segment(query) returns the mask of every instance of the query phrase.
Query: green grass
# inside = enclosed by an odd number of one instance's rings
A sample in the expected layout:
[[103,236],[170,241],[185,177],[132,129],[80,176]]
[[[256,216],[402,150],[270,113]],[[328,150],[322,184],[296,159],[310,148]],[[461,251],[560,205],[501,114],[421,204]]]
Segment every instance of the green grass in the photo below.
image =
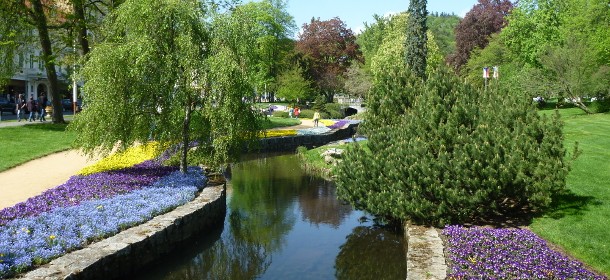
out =
[[610,275],[610,200],[610,114],[585,115],[579,108],[559,110],[565,125],[564,129],[565,145],[568,151],[572,150],[575,142],[579,142],[580,155],[572,164],[572,170],[567,179],[567,185],[569,192],[556,197],[552,210],[543,216],[534,220],[530,228],[546,240],[561,247],[570,254],[606,275]]
[[0,158],[0,172],[40,157],[57,152],[69,149],[71,148],[71,144],[75,136],[73,132],[65,132],[66,124],[57,124],[45,123],[43,124],[32,124],[20,126],[0,128],[0,150],[3,154]]
[[288,118],[268,117],[261,123],[263,129],[270,129],[282,127],[292,126],[301,124],[301,121],[297,119]]

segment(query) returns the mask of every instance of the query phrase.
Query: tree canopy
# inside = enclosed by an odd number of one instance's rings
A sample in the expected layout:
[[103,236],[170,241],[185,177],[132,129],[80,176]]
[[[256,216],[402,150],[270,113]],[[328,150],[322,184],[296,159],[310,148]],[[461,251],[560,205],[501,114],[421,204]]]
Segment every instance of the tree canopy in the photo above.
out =
[[427,2],[426,0],[411,0],[408,11],[406,34],[405,49],[406,64],[415,74],[417,76],[423,79],[426,79],[427,40],[427,27],[426,22],[428,13],[426,8]]
[[508,0],[479,0],[478,4],[473,7],[459,23],[455,30],[456,42],[456,52],[448,58],[449,62],[455,69],[459,70],[468,61],[471,52],[476,48],[483,48],[488,44],[489,36],[500,31],[506,24],[507,20],[506,18],[512,9],[512,3]]
[[346,27],[345,23],[338,18],[323,21],[318,18],[311,21],[303,25],[303,31],[299,34],[296,46],[297,51],[303,54],[307,70],[317,89],[323,93],[326,97],[327,101],[331,102],[335,92],[342,90],[346,71],[354,61],[362,61],[362,56],[352,30]]
[[70,128],[79,131],[75,144],[88,153],[100,152],[105,154],[117,147],[123,149],[134,144],[154,140],[168,144],[181,144],[180,168],[186,172],[188,150],[192,144],[197,144],[196,154],[205,154],[211,163],[222,163],[236,157],[244,148],[243,143],[256,137],[258,130],[255,113],[246,101],[253,88],[247,79],[249,70],[244,51],[247,39],[236,45],[231,39],[237,36],[236,32],[220,22],[212,21],[215,11],[210,3],[193,0],[126,0],[105,23],[102,36],[106,39],[92,50],[83,70],[88,107],[76,117]]

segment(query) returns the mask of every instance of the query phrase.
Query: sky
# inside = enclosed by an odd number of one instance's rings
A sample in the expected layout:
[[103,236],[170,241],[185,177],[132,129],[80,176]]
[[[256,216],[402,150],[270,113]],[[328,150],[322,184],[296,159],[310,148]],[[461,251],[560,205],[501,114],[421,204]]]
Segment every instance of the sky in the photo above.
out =
[[[370,23],[374,22],[373,14],[384,15],[405,11],[409,8],[409,0],[288,0],[288,13],[292,15],[299,31],[304,23],[309,23],[312,17],[328,20],[334,17],[339,17],[353,31],[357,33],[364,28],[364,22]],[[427,0],[427,12],[437,12],[454,13],[462,18],[478,1],[476,0]]]

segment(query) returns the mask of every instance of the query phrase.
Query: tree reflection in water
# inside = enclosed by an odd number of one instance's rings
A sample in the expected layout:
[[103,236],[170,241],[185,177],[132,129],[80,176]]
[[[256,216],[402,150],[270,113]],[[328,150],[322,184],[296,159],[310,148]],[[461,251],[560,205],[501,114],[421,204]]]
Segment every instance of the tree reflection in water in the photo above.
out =
[[326,181],[322,181],[317,187],[313,188],[304,189],[299,198],[299,204],[303,218],[311,223],[316,225],[325,224],[335,228],[342,224],[345,218],[349,216],[352,211],[352,207],[349,205],[337,199],[336,190],[334,183]]
[[335,273],[336,279],[343,280],[359,279],[363,280],[370,279],[378,280],[383,279],[405,279],[406,275],[406,256],[401,234],[382,227],[374,226],[360,226],[353,229],[352,233],[347,238],[347,242],[340,247],[340,251],[335,262]]
[[334,184],[304,174],[295,156],[280,156],[245,161],[232,166],[229,183],[227,187],[227,217],[217,233],[207,234],[190,246],[179,249],[155,268],[141,273],[138,279],[188,280],[213,279],[404,279],[406,270],[405,255],[400,234],[376,226],[370,221],[359,223],[358,218],[366,214],[338,201]]

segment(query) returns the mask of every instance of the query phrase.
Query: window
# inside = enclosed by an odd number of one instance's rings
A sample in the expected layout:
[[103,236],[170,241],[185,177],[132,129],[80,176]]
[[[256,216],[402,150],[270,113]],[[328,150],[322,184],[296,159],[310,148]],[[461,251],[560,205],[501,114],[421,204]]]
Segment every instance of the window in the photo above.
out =
[[38,57],[38,69],[43,70],[44,70],[44,62],[42,58],[43,57]]
[[32,69],[34,68],[34,56],[35,55],[31,54],[29,60],[29,68]]

